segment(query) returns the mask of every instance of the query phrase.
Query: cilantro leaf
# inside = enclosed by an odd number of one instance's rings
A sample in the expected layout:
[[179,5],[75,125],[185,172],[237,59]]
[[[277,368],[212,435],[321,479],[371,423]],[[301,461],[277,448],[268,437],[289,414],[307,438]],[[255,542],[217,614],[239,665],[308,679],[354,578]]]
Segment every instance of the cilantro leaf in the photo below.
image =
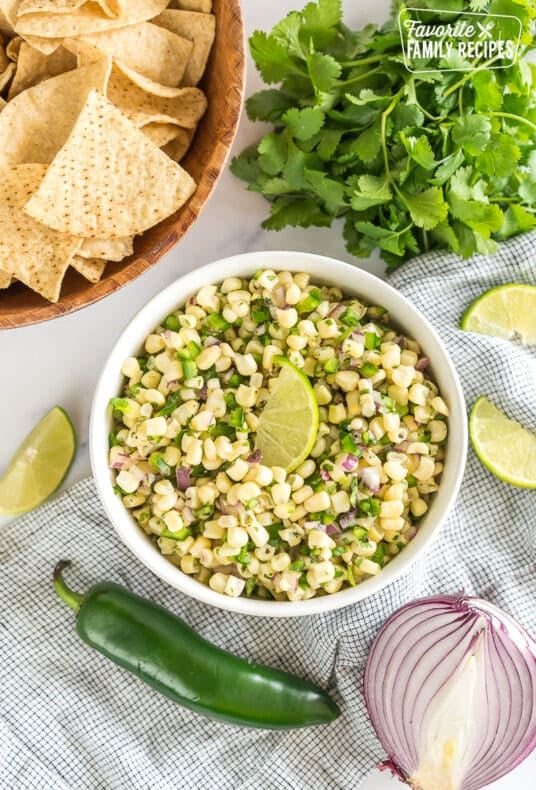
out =
[[442,190],[437,187],[432,187],[422,192],[412,195],[403,194],[403,200],[406,205],[415,224],[420,227],[426,230],[430,230],[445,219],[448,214],[448,205],[444,199]]
[[459,116],[456,121],[452,133],[453,140],[460,145],[469,154],[476,156],[487,146],[490,141],[491,127],[491,121],[485,116],[481,114]]
[[318,226],[323,227],[329,227],[333,219],[322,210],[317,201],[312,198],[301,199],[285,198],[279,198],[274,201],[271,210],[270,217],[262,223],[262,227],[268,230],[282,230],[285,226],[302,227]]
[[269,84],[280,82],[286,78],[289,74],[302,73],[302,71],[295,63],[292,59],[289,52],[283,43],[261,31],[255,31],[250,38],[250,49],[253,59],[265,82]]
[[261,170],[268,175],[274,176],[280,173],[283,169],[287,160],[287,141],[283,136],[274,133],[266,135],[258,145],[259,163]]
[[497,204],[493,204],[472,200],[465,200],[458,197],[454,193],[449,193],[447,197],[451,212],[453,216],[462,221],[470,228],[480,234],[484,238],[488,240],[492,232],[496,232],[501,229],[503,222],[503,212]]
[[481,172],[489,176],[495,176],[499,178],[504,178],[509,176],[515,171],[521,155],[521,151],[518,145],[508,135],[501,133],[491,135],[489,147],[484,150],[479,156],[477,160],[477,164]]
[[307,58],[307,65],[311,81],[317,91],[323,93],[331,91],[336,85],[341,73],[342,69],[339,63],[330,55],[315,52]]
[[295,138],[301,141],[306,141],[318,133],[324,124],[325,118],[324,113],[317,108],[310,107],[302,110],[295,108],[289,109],[282,117],[283,122],[286,124],[289,131]]
[[275,122],[279,121],[282,114],[293,106],[293,99],[281,91],[274,89],[269,89],[258,92],[246,100],[246,106],[247,113],[250,120],[257,120]]

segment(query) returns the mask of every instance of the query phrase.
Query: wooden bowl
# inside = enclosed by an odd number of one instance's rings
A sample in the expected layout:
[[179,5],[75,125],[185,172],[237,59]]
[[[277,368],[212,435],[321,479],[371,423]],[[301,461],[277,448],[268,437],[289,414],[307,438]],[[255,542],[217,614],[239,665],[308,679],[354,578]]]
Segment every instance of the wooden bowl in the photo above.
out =
[[0,292],[0,329],[28,325],[53,319],[97,302],[136,278],[154,264],[182,239],[200,214],[208,200],[226,163],[237,128],[242,107],[245,84],[245,39],[240,0],[213,0],[213,11],[217,20],[215,41],[206,71],[200,86],[205,91],[208,101],[208,110],[201,122],[188,153],[181,163],[199,185],[190,201],[175,214],[136,239],[134,247],[134,255],[119,264],[109,263],[100,283],[91,284],[70,268],[64,281],[60,301],[53,305],[20,283],[13,285],[8,289]]

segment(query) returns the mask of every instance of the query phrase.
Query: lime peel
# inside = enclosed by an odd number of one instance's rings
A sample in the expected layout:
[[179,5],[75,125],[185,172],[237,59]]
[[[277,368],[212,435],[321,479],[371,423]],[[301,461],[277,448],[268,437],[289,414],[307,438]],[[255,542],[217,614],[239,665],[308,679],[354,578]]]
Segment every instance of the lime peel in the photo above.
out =
[[0,515],[16,515],[30,511],[40,505],[58,489],[68,472],[76,451],[76,434],[70,418],[61,407],[55,407],[39,422],[25,439],[13,457],[6,471],[0,480]]
[[472,444],[479,459],[488,470],[502,481],[521,488],[536,489],[536,435],[524,428],[519,422],[510,419],[490,402],[484,395],[477,399],[472,408],[469,421],[469,431]]

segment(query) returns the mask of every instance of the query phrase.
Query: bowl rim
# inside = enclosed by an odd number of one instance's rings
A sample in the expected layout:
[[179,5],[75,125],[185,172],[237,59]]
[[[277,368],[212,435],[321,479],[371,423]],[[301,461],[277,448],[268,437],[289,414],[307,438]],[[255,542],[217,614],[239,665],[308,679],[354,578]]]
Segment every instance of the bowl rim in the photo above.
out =
[[[196,190],[189,200],[173,215],[139,236],[142,237],[160,224],[166,227],[166,232],[149,250],[136,252],[120,263],[107,262],[111,272],[96,283],[85,282],[83,292],[75,291],[59,298],[58,302],[54,303],[39,299],[38,304],[26,308],[25,312],[17,311],[12,314],[0,311],[0,331],[20,328],[50,321],[72,314],[91,306],[112,295],[140,277],[145,272],[157,264],[172,248],[177,247],[202,214],[212,197],[231,154],[232,146],[237,134],[244,104],[247,77],[246,34],[241,0],[221,0],[221,2],[232,2],[231,17],[234,23],[229,28],[227,40],[233,42],[234,57],[238,65],[233,71],[234,83],[227,89],[225,109],[227,113],[226,124],[216,129],[216,144],[201,176],[198,180]],[[173,224],[169,225],[171,217],[175,217]],[[185,160],[181,160],[180,165],[185,166]],[[203,80],[198,87],[203,88]]]
[[[104,365],[95,390],[90,416],[89,445],[92,470],[98,493],[107,515],[122,541],[146,567],[174,588],[202,602],[224,610],[256,616],[277,617],[304,616],[332,611],[364,600],[404,575],[437,537],[457,497],[464,473],[468,442],[468,436],[465,401],[459,378],[449,354],[440,338],[424,315],[388,283],[369,273],[336,259],[307,252],[277,250],[239,254],[209,263],[182,276],[156,295],[132,317],[114,344]],[[338,285],[346,294],[360,296],[371,303],[380,295],[378,303],[387,305],[395,323],[404,328],[410,323],[419,327],[419,332],[408,331],[424,348],[432,363],[434,378],[449,401],[449,440],[441,484],[417,534],[403,551],[376,576],[339,592],[302,601],[267,601],[242,597],[234,598],[218,593],[184,573],[165,558],[140,528],[113,491],[112,474],[106,463],[110,419],[104,418],[110,398],[116,395],[122,378],[121,369],[124,359],[136,352],[161,318],[179,305],[203,285],[220,282],[228,276],[250,277],[261,267],[275,270],[306,271],[316,280]]]

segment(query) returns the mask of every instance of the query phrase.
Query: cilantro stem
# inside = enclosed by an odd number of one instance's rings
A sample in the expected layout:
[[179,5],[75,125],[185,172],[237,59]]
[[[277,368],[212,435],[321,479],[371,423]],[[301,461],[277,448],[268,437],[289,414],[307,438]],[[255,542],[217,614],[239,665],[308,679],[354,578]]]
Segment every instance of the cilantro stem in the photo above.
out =
[[395,95],[386,109],[381,113],[381,145],[386,173],[389,180],[394,186],[396,191],[399,192],[399,191],[392,177],[389,164],[389,160],[387,148],[386,133],[386,125],[387,119],[394,109],[400,100],[404,92],[405,88],[403,86]]
[[344,61],[340,63],[342,68],[347,68],[356,67],[364,65],[368,65],[372,63],[376,63],[382,61],[384,57],[383,53],[378,55],[372,56],[369,57],[351,61]]
[[344,86],[352,84],[368,78],[372,75],[381,71],[382,69],[381,67],[377,67],[357,76],[351,79],[343,81],[339,83],[340,86]]
[[446,98],[457,90],[462,87],[470,80],[474,77],[474,75],[480,71],[485,70],[494,62],[498,59],[499,56],[495,56],[495,57],[487,61],[476,68],[466,73],[460,80],[455,83],[447,90],[443,94],[443,98]]
[[489,112],[488,115],[495,117],[500,117],[509,119],[514,120],[518,123],[524,124],[536,132],[536,125],[528,119],[521,116],[515,114],[496,111],[497,112]]

